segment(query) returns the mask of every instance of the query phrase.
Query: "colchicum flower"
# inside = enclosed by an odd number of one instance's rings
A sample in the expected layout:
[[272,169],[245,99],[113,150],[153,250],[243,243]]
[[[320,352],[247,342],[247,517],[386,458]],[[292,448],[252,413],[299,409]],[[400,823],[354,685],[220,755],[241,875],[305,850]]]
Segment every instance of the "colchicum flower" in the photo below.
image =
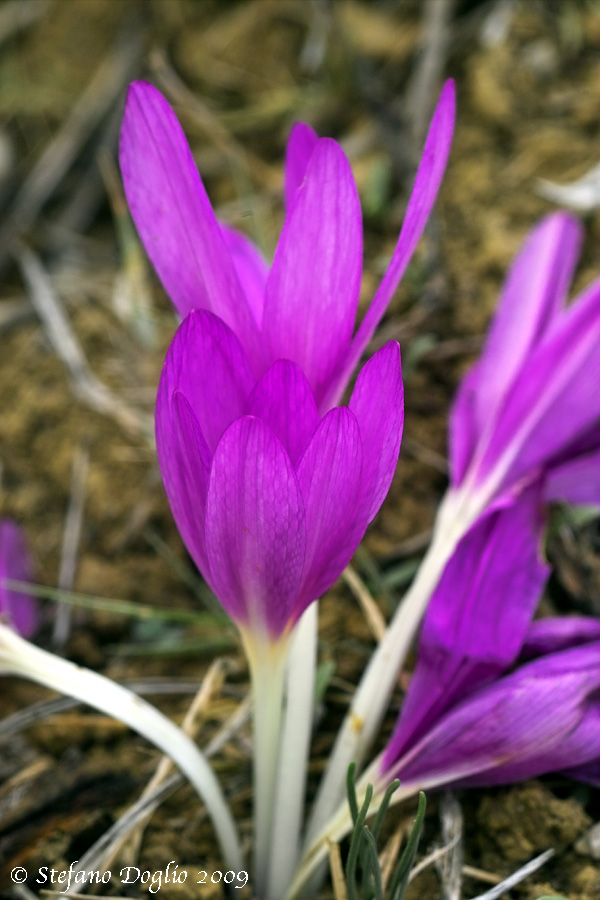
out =
[[4,621],[23,637],[30,638],[39,628],[39,615],[38,606],[34,598],[29,595],[14,589],[5,583],[8,580],[31,583],[33,570],[32,563],[23,533],[16,524],[8,519],[1,519],[0,524],[0,620]]
[[282,729],[281,721],[284,680],[292,631],[306,610],[340,576],[387,493],[398,458],[403,418],[399,346],[388,343],[363,367],[347,407],[337,405],[412,256],[434,202],[447,161],[454,120],[454,87],[449,81],[444,88],[428,136],[399,239],[389,267],[360,326],[354,333],[362,275],[362,225],[360,203],[349,163],[339,145],[301,124],[294,128],[287,148],[285,174],[286,220],[270,268],[248,239],[215,218],[181,127],[166,100],[151,86],[139,81],[129,88],[121,137],[120,160],[127,201],[145,248],[172,302],[184,320],[173,341],[164,368],[157,401],[156,432],[160,469],[175,519],[191,556],[241,632],[252,670],[255,712],[255,890],[269,900],[279,900],[295,864],[302,813],[303,771],[310,730],[316,627],[314,607],[295,631],[288,672],[288,697],[297,697]]
[[340,146],[330,138],[319,139],[307,125],[296,125],[287,146],[285,180],[286,218],[271,268],[247,238],[216,220],[182,130],[171,107],[153,86],[138,81],[129,88],[121,137],[120,162],[128,205],[147,252],[171,300],[182,318],[196,307],[215,313],[233,330],[243,347],[253,374],[258,379],[277,361],[285,358],[302,368],[321,414],[336,405],[386,309],[417,244],[435,200],[448,157],[454,121],[454,86],[447,81],[434,115],[398,242],[388,269],[360,326],[353,336],[358,305],[362,270],[362,228],[360,204],[350,166]]
[[157,450],[164,484],[179,529],[194,561],[225,608],[249,642],[262,639],[269,643],[286,634],[310,604],[332,585],[348,562],[388,491],[398,459],[403,420],[403,396],[399,345],[390,341],[361,370],[347,407],[334,408],[321,417],[308,381],[298,364],[280,359],[257,381],[243,348],[233,331],[212,313],[196,309],[179,327],[166,359],[157,396],[156,421]]
[[[539,483],[525,490],[513,505],[492,511],[472,527],[451,558],[428,607],[419,642],[416,665],[396,727],[384,751],[363,773],[357,790],[364,792],[367,784],[374,784],[375,798],[381,799],[388,785],[397,777],[401,783],[391,802],[397,802],[421,791],[450,787],[487,786],[509,783],[555,771],[600,785],[600,620],[559,617],[530,622],[550,571],[540,559],[542,495]],[[297,888],[327,851],[324,838],[337,841],[352,827],[349,811],[345,804],[308,849]]]

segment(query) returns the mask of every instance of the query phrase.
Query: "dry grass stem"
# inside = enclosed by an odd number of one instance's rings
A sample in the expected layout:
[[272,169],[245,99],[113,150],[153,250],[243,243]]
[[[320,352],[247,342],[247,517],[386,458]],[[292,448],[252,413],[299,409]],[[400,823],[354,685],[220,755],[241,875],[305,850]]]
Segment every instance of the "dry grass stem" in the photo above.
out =
[[132,436],[143,436],[150,442],[153,429],[151,418],[128,406],[108,389],[92,372],[79,342],[55,291],[49,276],[36,255],[23,244],[19,244],[16,254],[30,298],[44,326],[47,336],[55,351],[69,369],[76,394],[93,409],[113,419]]
[[343,572],[342,577],[349,587],[352,593],[359,603],[369,628],[377,643],[382,639],[386,629],[386,625],[385,620],[382,614],[370,593],[366,585],[352,566],[348,566]]
[[[83,521],[87,477],[89,465],[89,453],[79,446],[75,453],[72,467],[71,494],[64,528],[58,584],[60,590],[71,590],[75,578]],[[63,648],[69,636],[73,611],[72,607],[66,604],[58,604],[54,624],[53,641],[56,647]]]

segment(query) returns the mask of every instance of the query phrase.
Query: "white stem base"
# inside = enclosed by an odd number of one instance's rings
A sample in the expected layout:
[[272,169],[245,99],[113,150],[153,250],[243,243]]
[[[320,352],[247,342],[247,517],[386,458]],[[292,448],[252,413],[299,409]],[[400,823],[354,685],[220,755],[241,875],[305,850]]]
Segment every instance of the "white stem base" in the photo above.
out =
[[298,861],[300,849],[300,835],[304,805],[309,749],[312,726],[317,653],[317,631],[318,605],[316,601],[305,611],[294,632],[287,670],[286,708],[279,761],[270,862],[266,900],[281,900],[289,884]]
[[257,641],[256,635],[241,632],[250,666],[253,693],[254,777],[254,887],[256,897],[265,898],[273,835],[273,824],[282,718],[285,669],[289,644],[287,637],[275,642],[267,637],[262,641]]

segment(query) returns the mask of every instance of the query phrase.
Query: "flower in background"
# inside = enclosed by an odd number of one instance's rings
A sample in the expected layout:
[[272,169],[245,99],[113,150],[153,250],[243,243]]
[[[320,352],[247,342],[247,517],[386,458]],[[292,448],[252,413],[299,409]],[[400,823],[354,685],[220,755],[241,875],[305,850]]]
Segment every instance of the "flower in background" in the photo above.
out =
[[191,556],[225,608],[244,633],[275,639],[291,628],[309,604],[331,586],[348,562],[388,491],[398,459],[403,420],[403,396],[399,344],[390,341],[361,370],[347,407],[334,408],[321,417],[307,377],[296,363],[279,359],[257,380],[243,346],[231,329],[210,311],[197,310],[189,314],[176,333],[165,362],[157,398],[156,429],[159,464],[174,517]]
[[360,203],[350,166],[340,146],[330,138],[319,139],[307,125],[296,125],[287,147],[285,177],[286,219],[270,269],[250,240],[216,220],[180,124],[168,103],[154,87],[141,81],[129,88],[121,137],[120,162],[128,204],[145,248],[171,300],[182,317],[199,307],[215,313],[232,329],[243,346],[253,375],[259,379],[278,359],[288,359],[302,369],[321,413],[338,403],[350,377],[384,313],[414,251],[435,200],[448,157],[454,123],[454,86],[449,80],[444,87],[430,129],[398,242],[388,269],[358,330],[354,333],[362,273],[362,227]]
[[430,546],[412,583],[369,662],[338,735],[309,820],[309,836],[315,840],[344,798],[343,775],[352,761],[360,765],[379,730],[401,666],[446,568],[472,527],[495,510],[515,502],[528,488],[537,485],[541,499],[600,504],[600,278],[568,306],[564,304],[579,252],[582,237],[580,224],[571,216],[560,212],[547,217],[534,229],[511,268],[481,357],[462,382],[452,411],[450,425],[451,484],[438,509]]
[[537,556],[541,533],[539,485],[525,491],[513,506],[491,513],[471,529],[448,564],[425,617],[419,645],[417,663],[398,724],[378,765],[385,780],[400,778],[402,795],[449,785],[471,786],[507,783],[560,770],[582,779],[600,783],[600,621],[592,619],[551,618],[530,623],[549,571]]
[[[543,485],[539,482],[529,485],[511,504],[491,510],[470,529],[453,553],[432,596],[422,627],[415,667],[398,721],[385,750],[364,770],[356,787],[361,798],[372,784],[376,802],[380,804],[390,783],[398,777],[401,784],[393,796],[393,804],[424,790],[509,783],[555,771],[600,785],[600,621],[596,619],[557,617],[531,622],[550,570],[540,556],[543,528]],[[326,818],[316,820],[309,834],[296,884],[302,885],[327,853],[328,841],[339,841],[353,828],[348,802],[341,801]]]
[[32,563],[26,544],[24,534],[16,524],[7,519],[1,519],[0,524],[0,617],[23,637],[31,637],[39,626],[38,606],[34,598],[29,595],[13,589],[6,584],[7,581],[31,582],[33,570]]
[[480,496],[480,507],[516,492],[535,478],[544,478],[546,499],[600,504],[600,280],[596,280],[569,306],[564,305],[580,249],[582,233],[580,224],[568,214],[556,213],[543,220],[532,232],[512,265],[481,357],[462,382],[451,414],[450,441],[452,492],[459,496]]

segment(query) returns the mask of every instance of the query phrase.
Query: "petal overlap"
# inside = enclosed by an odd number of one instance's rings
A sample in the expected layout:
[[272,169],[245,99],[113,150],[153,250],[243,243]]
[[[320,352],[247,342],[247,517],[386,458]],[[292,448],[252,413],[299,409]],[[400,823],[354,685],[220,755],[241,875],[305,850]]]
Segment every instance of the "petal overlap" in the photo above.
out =
[[362,225],[359,199],[350,166],[339,145],[328,139],[321,139],[310,157],[302,185],[297,190],[295,200],[283,228],[267,283],[263,322],[263,334],[268,362],[287,357],[301,366],[319,402],[332,374],[347,349],[352,334],[358,303],[362,265]]
[[234,422],[224,434],[216,450],[211,469],[206,512],[206,537],[208,561],[214,589],[226,610],[236,622],[260,632],[266,629],[274,636],[279,635],[287,625],[299,589],[304,563],[306,540],[305,512],[300,487],[287,453],[273,432],[256,417],[244,416]]
[[256,385],[248,401],[247,412],[251,415],[255,415],[268,425],[281,441],[289,455],[294,466],[319,425],[320,419],[315,400],[308,382],[300,367],[287,360],[277,360]]
[[400,348],[397,342],[391,341],[379,350],[364,366],[359,374],[348,405],[358,421],[363,449],[363,481],[359,507],[365,518],[365,525],[372,521],[388,492],[397,465],[403,429],[404,415],[404,397],[401,370]]
[[298,618],[308,604],[330,587],[350,560],[358,543],[353,526],[356,520],[356,509],[361,487],[363,456],[360,432],[355,416],[346,408],[342,407],[330,411],[324,418],[300,460],[296,469],[306,511],[307,539],[305,569],[299,602],[295,614]]

